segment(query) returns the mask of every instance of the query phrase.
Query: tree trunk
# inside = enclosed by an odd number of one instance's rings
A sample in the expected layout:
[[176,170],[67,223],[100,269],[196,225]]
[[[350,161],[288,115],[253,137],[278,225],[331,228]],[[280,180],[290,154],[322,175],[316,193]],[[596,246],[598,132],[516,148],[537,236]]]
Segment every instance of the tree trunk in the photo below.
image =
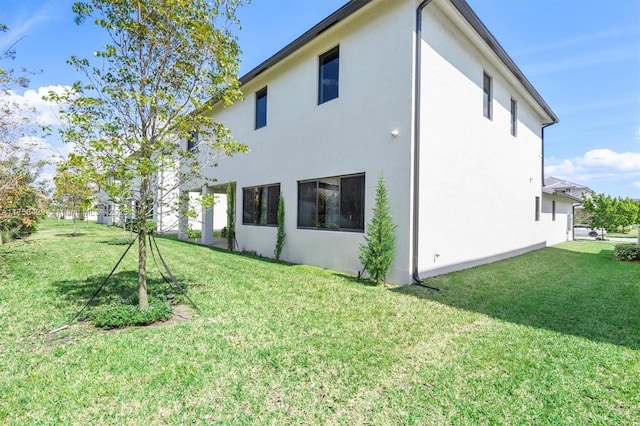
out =
[[77,233],[76,230],[76,215],[75,210],[72,214],[72,219],[73,227],[72,236],[75,237],[76,237]]
[[150,185],[150,181],[148,176],[143,176],[141,180],[140,189],[140,197],[137,208],[135,208],[135,212],[134,223],[137,228],[138,233],[139,247],[138,272],[138,286],[139,308],[143,309],[148,307],[147,281],[146,278],[146,263],[147,259],[146,246],[146,240],[147,232],[146,221],[148,205],[148,197]]
[[138,271],[138,286],[139,306],[140,310],[148,307],[147,285],[146,278],[146,262],[147,258],[146,251],[146,226],[141,226],[139,230],[139,248]]

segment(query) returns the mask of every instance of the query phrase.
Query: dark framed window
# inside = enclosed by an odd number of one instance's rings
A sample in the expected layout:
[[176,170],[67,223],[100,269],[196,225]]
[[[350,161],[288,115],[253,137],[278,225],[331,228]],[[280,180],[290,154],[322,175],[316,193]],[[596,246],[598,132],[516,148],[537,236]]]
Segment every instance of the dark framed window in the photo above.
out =
[[193,132],[195,133],[192,133],[190,138],[187,141],[187,150],[196,153],[198,152],[199,135],[197,132]]
[[510,127],[511,135],[513,136],[517,136],[517,119],[518,121],[517,112],[517,101],[511,97],[510,110],[511,115],[510,120],[511,125]]
[[483,75],[483,115],[487,118],[492,120],[492,96],[493,98],[492,89],[492,78],[485,72]]
[[365,178],[364,174],[323,178],[314,180],[298,182],[298,228],[338,230],[345,231],[364,231]]
[[540,198],[541,197],[537,196],[535,198],[535,221],[539,221],[540,219]]
[[258,129],[267,126],[267,87],[266,87],[255,93],[256,100],[255,111],[255,129]]
[[319,78],[318,101],[318,105],[334,99],[339,97],[339,45],[319,57]]
[[243,224],[252,225],[277,225],[277,212],[280,194],[280,184],[267,185],[243,188]]
[[552,200],[552,221],[556,221],[556,201],[554,200]]

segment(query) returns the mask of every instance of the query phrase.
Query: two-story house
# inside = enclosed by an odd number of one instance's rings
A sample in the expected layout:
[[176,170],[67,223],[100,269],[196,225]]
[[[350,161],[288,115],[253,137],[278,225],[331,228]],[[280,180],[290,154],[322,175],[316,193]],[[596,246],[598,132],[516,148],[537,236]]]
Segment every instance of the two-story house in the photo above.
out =
[[[358,245],[364,242],[365,228],[371,218],[378,175],[384,173],[397,235],[396,256],[388,281],[403,283],[523,253],[567,237],[551,237],[540,219],[543,181],[543,129],[559,119],[464,0],[352,0],[241,78],[245,100],[228,107],[214,109],[215,120],[227,126],[237,140],[248,145],[251,152],[220,160],[219,166],[206,171],[220,186],[182,189],[223,194],[229,181],[235,189],[236,238],[239,248],[272,257],[275,245],[277,200],[281,193],[284,197],[286,242],[281,259],[354,273],[363,268],[358,259]],[[203,243],[213,239],[213,209],[203,212]]]

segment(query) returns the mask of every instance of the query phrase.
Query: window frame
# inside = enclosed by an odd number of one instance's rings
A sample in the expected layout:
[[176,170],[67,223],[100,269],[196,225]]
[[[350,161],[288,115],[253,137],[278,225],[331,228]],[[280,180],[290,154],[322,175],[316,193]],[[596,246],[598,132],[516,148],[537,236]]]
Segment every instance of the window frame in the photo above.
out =
[[[281,183],[275,183],[271,184],[242,187],[242,225],[253,226],[266,226],[273,227],[277,226],[277,212],[281,190]],[[256,197],[260,197],[265,206],[256,204]],[[248,194],[253,194],[250,199],[246,198]],[[275,197],[272,197],[272,192],[276,192]],[[250,215],[251,221],[247,220]],[[261,220],[264,216],[264,222]],[[250,210],[246,209],[250,206]],[[260,214],[256,214],[259,210]]]
[[[267,126],[268,102],[268,90],[266,85],[265,87],[255,92],[255,130],[262,128]],[[264,98],[264,103],[262,104],[261,102]],[[263,106],[261,109],[261,105]]]
[[483,73],[483,116],[491,120],[493,119],[493,79],[485,70]]
[[[339,98],[340,74],[340,46],[338,45],[318,56],[318,105],[320,105],[335,99]],[[337,59],[336,70],[336,82],[335,97],[332,91],[330,93],[323,81],[325,72],[331,63]]]
[[539,196],[535,196],[535,221],[538,222],[540,221],[540,205],[541,205],[540,201],[541,201]]
[[552,200],[552,221],[556,221],[556,201],[554,200]]
[[187,151],[193,152],[194,153],[198,153],[199,151],[199,133],[197,132],[192,132],[190,137],[187,140]]
[[518,102],[512,97],[510,101],[510,132],[512,136],[517,137],[518,110]]
[[[298,187],[297,228],[300,229],[363,233],[365,228],[366,188],[366,174],[364,172],[351,174],[303,180],[298,181]],[[319,199],[325,193],[334,192],[335,199],[329,207],[327,198],[323,201],[324,206]],[[346,191],[358,189],[356,196],[345,201]],[[337,226],[327,224],[327,216],[337,219]],[[361,179],[361,182],[350,182],[353,179]],[[336,185],[333,181],[337,181],[337,189],[331,188]],[[313,203],[313,208],[309,209],[309,203]],[[357,227],[350,226],[355,222]],[[356,184],[349,187],[350,183]],[[337,208],[335,203],[337,200]],[[347,206],[351,206],[350,210]]]

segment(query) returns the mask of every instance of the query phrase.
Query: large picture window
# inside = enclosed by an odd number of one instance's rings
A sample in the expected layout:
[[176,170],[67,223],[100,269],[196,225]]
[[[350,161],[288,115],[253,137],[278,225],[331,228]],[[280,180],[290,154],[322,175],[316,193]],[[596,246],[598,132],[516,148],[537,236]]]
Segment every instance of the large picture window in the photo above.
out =
[[364,208],[365,174],[325,178],[298,183],[298,227],[303,228],[354,231],[364,231]]
[[280,184],[269,185],[243,188],[243,224],[254,225],[277,225],[277,212],[280,194]]
[[319,82],[318,105],[333,99],[338,98],[339,90],[339,47],[336,47],[320,56],[319,61]]

